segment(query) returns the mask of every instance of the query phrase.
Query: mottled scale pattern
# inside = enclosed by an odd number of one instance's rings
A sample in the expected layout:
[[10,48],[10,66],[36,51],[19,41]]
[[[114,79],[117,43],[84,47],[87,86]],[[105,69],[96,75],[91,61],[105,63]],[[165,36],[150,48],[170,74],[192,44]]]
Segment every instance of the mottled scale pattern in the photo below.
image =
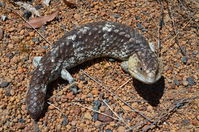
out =
[[92,23],[89,23],[79,27],[67,33],[54,44],[52,50],[47,53],[41,60],[40,64],[33,73],[32,77],[30,81],[29,89],[27,95],[27,105],[29,113],[33,119],[38,119],[41,115],[44,106],[46,95],[46,89],[48,84],[52,81],[60,76],[61,69],[64,68],[69,69],[78,65],[86,61],[99,57],[109,57],[116,58],[122,60],[127,60],[129,56],[136,53],[138,56],[142,56],[141,59],[144,59],[145,65],[153,65],[157,63],[156,57],[149,47],[148,43],[144,37],[135,30],[129,26],[123,24],[112,22],[96,22]]

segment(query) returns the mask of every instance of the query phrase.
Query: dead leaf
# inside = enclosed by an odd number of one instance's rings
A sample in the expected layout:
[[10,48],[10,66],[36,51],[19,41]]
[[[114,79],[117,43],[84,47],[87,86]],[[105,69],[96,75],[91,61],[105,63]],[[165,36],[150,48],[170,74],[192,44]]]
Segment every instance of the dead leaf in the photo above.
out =
[[0,27],[0,40],[4,39],[3,38],[3,35],[4,33],[2,29]]
[[[48,22],[53,20],[58,14],[58,11],[56,11],[56,12],[50,15],[41,17],[33,18],[29,21],[27,22],[30,24],[25,23],[27,24],[24,24],[24,26],[30,28],[35,27],[33,28],[38,28],[44,25]],[[32,26],[33,27],[30,26],[31,24]]]
[[77,5],[74,3],[70,2],[66,0],[63,0],[64,3],[70,8],[77,8]]

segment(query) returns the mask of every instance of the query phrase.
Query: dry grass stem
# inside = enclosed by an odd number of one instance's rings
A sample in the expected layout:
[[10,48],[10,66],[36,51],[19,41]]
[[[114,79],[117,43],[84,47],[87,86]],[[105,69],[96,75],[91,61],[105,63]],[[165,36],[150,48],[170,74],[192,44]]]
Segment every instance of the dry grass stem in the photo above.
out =
[[145,119],[149,121],[150,122],[152,122],[152,120],[147,117],[139,111],[134,108],[126,102],[113,92],[110,90],[108,89],[111,89],[105,86],[95,79],[88,74],[82,70],[79,70],[82,72],[87,76],[94,81],[99,85],[104,88],[104,89],[110,93],[115,97],[125,104],[126,105],[134,112],[135,112]]
[[101,112],[88,107],[82,105],[78,103],[72,102],[74,103],[70,103],[76,105],[77,105],[92,111],[103,115],[111,118],[115,120],[121,121],[120,120],[120,119],[115,118],[111,116],[104,113],[101,113]]

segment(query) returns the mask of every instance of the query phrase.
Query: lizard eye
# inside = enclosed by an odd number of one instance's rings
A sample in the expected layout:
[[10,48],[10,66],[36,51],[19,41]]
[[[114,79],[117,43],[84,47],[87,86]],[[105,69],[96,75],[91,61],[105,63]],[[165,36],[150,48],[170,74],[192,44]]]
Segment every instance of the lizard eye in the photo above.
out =
[[143,71],[143,68],[141,67],[139,67],[139,71]]

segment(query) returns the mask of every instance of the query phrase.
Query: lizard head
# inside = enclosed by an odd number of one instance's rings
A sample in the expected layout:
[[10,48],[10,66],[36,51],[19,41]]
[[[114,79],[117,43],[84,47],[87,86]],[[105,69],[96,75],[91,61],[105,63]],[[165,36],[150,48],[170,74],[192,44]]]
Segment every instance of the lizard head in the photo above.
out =
[[[143,53],[140,53],[138,52],[129,57],[128,64],[128,71],[131,75],[132,76],[138,80],[146,84],[152,84],[159,80],[161,77],[161,66],[160,62],[156,56],[155,53],[151,52],[150,51],[150,55],[146,54],[145,56]],[[150,56],[151,58],[148,57]]]

